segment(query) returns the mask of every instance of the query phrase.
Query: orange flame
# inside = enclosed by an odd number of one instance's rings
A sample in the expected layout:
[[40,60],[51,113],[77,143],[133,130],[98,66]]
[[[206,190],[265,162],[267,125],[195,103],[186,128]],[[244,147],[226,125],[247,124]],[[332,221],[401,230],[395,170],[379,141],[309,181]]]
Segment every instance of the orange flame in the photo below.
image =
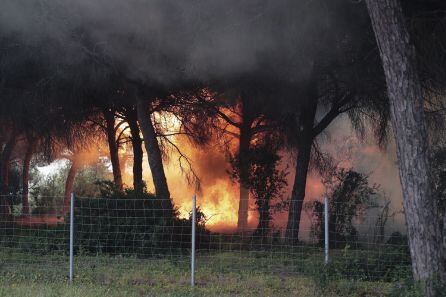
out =
[[[210,147],[202,148],[194,146],[184,135],[172,135],[169,139],[178,146],[183,154],[189,158],[193,168],[200,180],[201,189],[197,192],[195,185],[188,182],[184,173],[179,168],[179,153],[171,150],[168,160],[164,161],[166,176],[173,201],[180,213],[180,217],[185,218],[189,217],[192,205],[192,196],[197,193],[197,203],[206,218],[206,225],[211,230],[217,232],[232,232],[236,230],[238,217],[239,185],[231,181],[228,172],[230,168],[225,151],[220,139],[212,139]],[[307,195],[313,197],[320,196],[323,192],[323,186],[318,178],[309,176],[307,183]],[[155,119],[171,132],[179,129],[180,124],[174,116],[164,115],[156,115]],[[153,192],[154,190],[146,155],[145,153],[143,163],[143,176],[149,191]],[[250,199],[250,210],[248,216],[248,224],[251,229],[256,226],[258,217],[255,207],[255,202]],[[273,225],[277,228],[282,228],[286,226],[287,212],[274,214]],[[123,173],[123,182],[128,185],[132,185],[132,163],[128,162]],[[290,196],[294,179],[292,167],[288,176],[288,187],[285,192],[286,198]],[[121,160],[131,157],[131,150],[128,146],[121,149]],[[293,164],[291,155],[285,154],[282,161],[286,164]],[[229,149],[233,152],[237,149],[238,143],[235,139],[229,145]],[[303,228],[309,229],[309,221],[304,218]]]

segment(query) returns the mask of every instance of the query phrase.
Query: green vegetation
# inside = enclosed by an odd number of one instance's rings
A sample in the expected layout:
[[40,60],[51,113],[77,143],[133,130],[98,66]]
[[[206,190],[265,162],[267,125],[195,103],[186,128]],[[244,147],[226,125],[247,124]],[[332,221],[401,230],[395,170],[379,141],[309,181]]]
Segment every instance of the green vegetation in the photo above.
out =
[[[36,169],[33,170],[31,177],[32,186],[30,190],[31,195],[30,198],[31,209],[34,214],[43,214],[53,212],[60,212],[63,204],[63,200],[65,193],[65,184],[70,168],[70,164],[66,162],[61,162],[60,167],[53,172],[47,175],[43,174]],[[79,170],[76,175],[73,191],[77,196],[88,197],[98,197],[101,193],[103,181],[110,180],[111,173],[104,160],[100,159],[92,166],[87,166]],[[20,198],[17,203],[21,203]]]
[[[121,257],[89,256],[76,257],[75,266],[75,279],[72,285],[67,281],[68,266],[67,257],[45,256],[37,257],[27,254],[1,254],[0,261],[0,296],[64,297],[129,296],[309,296],[330,296],[334,297],[349,296],[420,296],[415,288],[404,281],[386,282],[371,282],[331,276],[327,277],[334,265],[323,273],[320,254],[313,253],[313,257],[299,263],[310,269],[304,273],[296,272],[298,262],[285,254],[277,259],[265,257],[266,253],[245,253],[227,252],[210,255],[200,255],[197,259],[197,285],[193,290],[189,283],[189,257],[162,259],[143,259]],[[277,270],[273,267],[278,263],[283,264],[288,263],[289,270]]]
[[[190,237],[191,221],[186,219],[180,219],[176,211],[173,216],[169,210],[163,207],[163,201],[145,191],[139,192],[132,189],[127,189],[121,192],[110,182],[101,182],[101,199],[95,198],[76,198],[75,203],[75,214],[77,241],[76,247],[81,253],[92,254],[131,255],[145,258],[165,254],[180,253],[190,247]],[[208,233],[200,222],[197,227],[199,235]]]

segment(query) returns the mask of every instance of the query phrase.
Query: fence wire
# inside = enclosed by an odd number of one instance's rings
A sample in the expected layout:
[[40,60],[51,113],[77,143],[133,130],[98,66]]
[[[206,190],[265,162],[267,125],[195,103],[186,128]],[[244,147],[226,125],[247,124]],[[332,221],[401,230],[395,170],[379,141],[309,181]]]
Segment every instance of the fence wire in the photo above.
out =
[[[286,237],[285,227],[277,226],[274,215],[267,218],[267,223],[252,222],[243,230],[235,230],[224,232],[213,232],[198,209],[196,226],[196,255],[197,283],[205,281],[219,282],[228,274],[262,274],[312,276],[330,275],[330,277],[370,281],[395,281],[410,276],[410,257],[406,237],[398,229],[394,217],[383,207],[370,211],[365,210],[361,217],[346,217],[343,205],[330,205],[328,228],[329,238],[329,264],[324,264],[325,224],[316,207],[300,226],[298,243]],[[165,208],[164,200],[144,196],[130,198],[101,198],[75,197],[74,210],[74,254],[75,278],[82,279],[84,274],[95,274],[100,278],[109,273],[110,269],[140,266],[150,269],[165,262],[179,272],[185,282],[190,276],[192,218],[181,218],[176,210]],[[70,215],[63,197],[38,197],[33,200],[47,202],[33,204],[29,214],[24,214],[19,207],[12,206],[22,197],[4,194],[1,198],[0,233],[0,273],[9,273],[24,265],[28,272],[39,275],[52,274],[68,276]],[[257,210],[249,210],[249,217],[257,217]],[[170,270],[162,268],[162,273],[168,275]]]

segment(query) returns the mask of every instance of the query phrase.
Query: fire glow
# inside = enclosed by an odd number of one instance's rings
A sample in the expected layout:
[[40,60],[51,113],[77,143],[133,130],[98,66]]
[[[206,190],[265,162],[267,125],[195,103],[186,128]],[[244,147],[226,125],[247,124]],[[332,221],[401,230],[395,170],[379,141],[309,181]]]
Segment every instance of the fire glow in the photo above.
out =
[[[211,231],[228,233],[235,232],[237,227],[239,196],[239,184],[231,180],[229,175],[230,165],[227,158],[227,152],[220,139],[212,139],[208,147],[197,147],[184,135],[175,135],[179,130],[181,124],[175,116],[166,114],[155,114],[155,119],[163,129],[172,135],[169,139],[189,158],[193,169],[198,176],[200,185],[199,189],[185,177],[186,172],[179,171],[179,153],[174,150],[168,151],[168,156],[164,161],[165,171],[172,199],[179,212],[180,218],[188,218],[191,212],[193,195],[197,194],[197,205],[201,212],[205,215],[206,225]],[[132,147],[124,142],[120,148],[119,152],[122,168],[123,181],[126,186],[132,186]],[[323,192],[323,186],[318,178],[310,176],[307,182],[307,194],[312,197],[319,197]],[[144,149],[143,170],[143,179],[147,183],[148,192],[154,192],[154,188],[145,150]],[[248,223],[249,228],[255,228],[258,218],[255,203],[251,197],[249,202]],[[287,211],[272,214],[274,227],[280,229],[286,226]],[[293,169],[289,168],[290,173],[287,178],[288,185],[285,191],[285,197],[290,197],[294,178]],[[232,154],[238,149],[237,139],[231,139],[228,146]],[[293,157],[289,154],[284,154],[282,162],[286,164],[292,164]],[[302,228],[309,228],[309,223],[307,219],[303,218]]]
[[[213,138],[207,147],[197,147],[185,135],[177,134],[181,124],[174,116],[168,114],[158,115],[154,119],[167,131],[171,134],[170,139],[190,160],[192,167],[201,182],[198,190],[195,184],[187,180],[185,173],[179,170],[179,153],[174,150],[167,151],[167,157],[164,161],[165,172],[173,202],[178,210],[180,218],[188,218],[191,212],[193,195],[197,194],[197,204],[201,212],[205,215],[206,225],[210,230],[216,232],[231,233],[237,230],[239,198],[239,184],[231,180],[228,173],[230,166],[227,155],[227,148],[233,153],[238,149],[238,139],[232,139],[227,147],[221,143],[221,139]],[[123,181],[126,186],[132,186],[132,146],[123,142],[119,152],[122,168]],[[306,201],[317,199],[321,199],[324,192],[324,187],[318,175],[309,174],[306,187]],[[284,192],[284,199],[289,199],[294,181],[294,156],[289,153],[282,153],[282,167],[288,166],[287,186]],[[271,222],[274,229],[283,229],[286,225],[288,217],[288,211],[272,213],[273,218]],[[144,149],[143,170],[143,178],[147,185],[148,191],[153,193],[154,189],[146,153]],[[255,229],[258,219],[255,202],[250,196],[248,218],[248,229]],[[78,154],[78,158],[82,159],[82,163],[86,165],[95,163],[100,154],[93,149]],[[361,155],[376,157],[379,153],[378,149],[372,146],[364,146],[361,151]],[[309,216],[303,213],[300,230],[308,230],[312,227]],[[99,150],[105,152],[105,148],[103,143]],[[352,166],[352,160],[347,165]]]

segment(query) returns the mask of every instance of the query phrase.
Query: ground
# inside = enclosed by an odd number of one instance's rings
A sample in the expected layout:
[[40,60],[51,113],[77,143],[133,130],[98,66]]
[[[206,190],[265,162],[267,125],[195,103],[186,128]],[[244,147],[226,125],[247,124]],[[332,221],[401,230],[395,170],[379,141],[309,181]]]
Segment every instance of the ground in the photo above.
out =
[[120,257],[90,257],[84,256],[76,258],[75,278],[72,284],[67,280],[68,264],[66,256],[34,256],[26,254],[14,254],[8,253],[0,256],[0,296],[17,297],[29,296],[38,297],[87,297],[114,296],[118,297],[137,296],[289,296],[311,297],[316,296],[359,296],[406,296],[392,294],[397,284],[390,282],[367,282],[342,279],[325,283],[320,279],[295,273],[266,271],[264,258],[257,261],[249,258],[249,265],[238,266],[236,270],[230,265],[247,259],[241,255],[236,253],[197,257],[197,283],[195,288],[190,288],[190,272],[188,259],[179,260],[178,258],[152,260]]

